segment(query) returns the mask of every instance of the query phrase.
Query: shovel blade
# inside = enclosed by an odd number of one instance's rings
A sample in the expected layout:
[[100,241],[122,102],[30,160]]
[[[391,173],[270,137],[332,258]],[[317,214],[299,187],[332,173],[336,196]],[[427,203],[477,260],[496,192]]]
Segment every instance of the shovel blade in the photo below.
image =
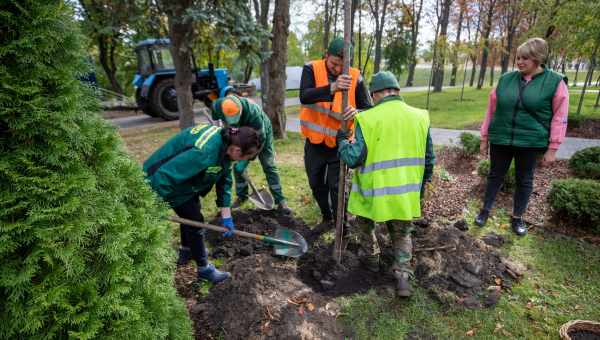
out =
[[302,255],[307,252],[308,246],[306,240],[298,233],[289,229],[285,228],[277,228],[273,237],[279,239],[294,243],[299,246],[276,244],[274,246],[275,254],[277,255],[291,257],[296,258]]
[[252,192],[249,196],[249,200],[258,208],[262,210],[273,210],[275,205],[274,204],[274,199],[268,190],[264,189],[261,189],[256,192]]

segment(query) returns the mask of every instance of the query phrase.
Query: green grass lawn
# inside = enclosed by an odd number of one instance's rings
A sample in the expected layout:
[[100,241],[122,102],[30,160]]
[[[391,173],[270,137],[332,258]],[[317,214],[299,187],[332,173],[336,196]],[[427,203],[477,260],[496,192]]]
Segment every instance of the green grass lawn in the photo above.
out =
[[[440,339],[460,339],[465,337],[467,332],[473,330],[473,339],[557,339],[559,326],[568,320],[579,319],[600,320],[600,247],[570,237],[545,235],[539,230],[521,238],[514,236],[508,228],[508,215],[500,210],[484,229],[473,228],[468,232],[474,236],[481,236],[492,231],[506,237],[507,241],[500,251],[527,266],[528,270],[523,280],[514,286],[511,292],[504,292],[497,306],[491,309],[467,310],[455,307],[446,308],[430,297],[425,290],[417,288],[414,296],[408,301],[399,301],[390,296],[379,295],[373,292],[337,298],[343,309],[339,320],[356,335],[355,339],[401,339],[412,331],[422,335],[433,335]],[[288,139],[276,141],[277,161],[285,194],[296,215],[304,219],[310,226],[319,221],[319,213],[308,186],[303,163],[303,141],[298,133],[288,133]],[[159,145],[177,131],[176,127],[148,130],[146,134],[133,134],[124,136],[130,152],[139,161],[143,160]],[[266,186],[266,180],[258,162],[251,162],[249,169],[250,176],[258,186]],[[214,191],[203,199],[203,213],[209,218],[217,213]],[[477,209],[477,202],[467,202],[465,215],[466,221],[471,221]],[[148,147],[136,149],[144,141],[150,141]],[[174,239],[179,233],[174,224]],[[206,293],[208,287],[202,287],[202,292]],[[438,169],[436,175],[442,174]]]

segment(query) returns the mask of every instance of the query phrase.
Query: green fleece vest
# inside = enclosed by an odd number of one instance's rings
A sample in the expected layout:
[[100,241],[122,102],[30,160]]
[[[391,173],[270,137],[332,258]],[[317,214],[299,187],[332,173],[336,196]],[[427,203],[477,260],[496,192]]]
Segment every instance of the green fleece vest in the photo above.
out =
[[516,71],[505,74],[500,79],[496,89],[496,108],[488,132],[488,136],[490,144],[507,145],[522,147],[538,147],[543,148],[548,146],[550,126],[553,114],[552,107],[552,99],[560,82],[564,77],[560,74],[544,68],[543,72],[534,76],[527,84],[522,83],[521,73]]
[[356,119],[361,129],[367,148],[367,156],[363,166],[355,170],[348,206],[349,211],[353,214],[379,222],[394,220],[401,220],[408,221],[421,216],[420,197],[420,192],[424,170],[427,135],[429,124],[429,119],[427,111],[414,108],[403,102],[400,97],[395,96],[386,98],[376,106],[357,115]]

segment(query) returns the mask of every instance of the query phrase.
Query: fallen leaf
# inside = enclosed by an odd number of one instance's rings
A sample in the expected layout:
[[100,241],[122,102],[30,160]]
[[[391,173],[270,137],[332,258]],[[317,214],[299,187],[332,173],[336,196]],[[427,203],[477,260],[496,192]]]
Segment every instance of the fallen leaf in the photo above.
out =
[[306,306],[309,311],[313,311],[315,308],[315,306],[311,303],[307,303]]
[[497,323],[494,330],[494,333],[496,333],[502,329],[503,329],[503,325],[501,323]]
[[497,284],[496,285],[500,286],[502,282],[502,279],[501,278],[497,278],[493,281]]
[[582,307],[578,304],[574,306],[575,311],[576,310],[580,310],[581,308]]
[[527,309],[531,309],[533,308],[533,304],[530,300],[529,302],[527,302],[526,307]]
[[475,329],[470,329],[472,330],[467,331],[465,335],[469,337],[471,337],[475,335]]

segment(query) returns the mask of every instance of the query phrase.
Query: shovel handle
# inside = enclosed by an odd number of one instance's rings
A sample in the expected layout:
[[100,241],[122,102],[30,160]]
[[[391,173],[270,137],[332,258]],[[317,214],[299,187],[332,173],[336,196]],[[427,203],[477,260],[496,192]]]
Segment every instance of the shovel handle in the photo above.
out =
[[247,183],[248,183],[251,188],[251,189],[258,197],[260,201],[263,205],[267,206],[266,201],[265,203],[264,199],[260,193],[256,188],[253,183],[250,179],[246,172],[244,171],[242,174],[242,176]]
[[[234,235],[257,240],[273,244],[279,244],[297,247],[300,247],[300,245],[296,243],[265,236],[242,231],[238,230],[234,230],[233,233]],[[188,225],[199,228],[206,229],[219,232],[227,232],[230,230],[226,228],[204,223],[175,216],[170,216],[169,220],[174,222]]]

